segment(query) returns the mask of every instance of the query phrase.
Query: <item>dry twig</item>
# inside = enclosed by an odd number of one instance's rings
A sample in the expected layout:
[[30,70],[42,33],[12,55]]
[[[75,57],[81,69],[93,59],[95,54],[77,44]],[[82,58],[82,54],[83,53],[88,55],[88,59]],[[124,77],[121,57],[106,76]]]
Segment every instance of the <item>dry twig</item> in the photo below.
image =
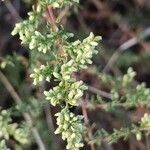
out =
[[111,57],[110,59],[103,70],[103,72],[107,72],[114,64],[119,57],[122,53],[123,52],[127,50],[138,43],[139,42],[144,39],[148,37],[149,35],[150,37],[150,27],[145,30],[138,36],[131,39],[130,39],[121,45]]
[[81,106],[82,108],[82,113],[84,117],[84,122],[87,127],[87,132],[89,140],[89,145],[90,145],[91,149],[91,150],[95,150],[95,147],[93,142],[90,142],[91,141],[93,141],[92,129],[89,124],[89,121],[87,111],[87,107],[86,106],[88,102],[87,103],[87,99],[86,99],[84,100],[83,101]]

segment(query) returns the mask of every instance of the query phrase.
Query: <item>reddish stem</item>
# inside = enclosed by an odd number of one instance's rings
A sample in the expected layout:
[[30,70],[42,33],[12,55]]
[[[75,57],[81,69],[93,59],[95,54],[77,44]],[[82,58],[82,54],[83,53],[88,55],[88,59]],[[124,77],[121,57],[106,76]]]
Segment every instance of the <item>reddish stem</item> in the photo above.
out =
[[[52,26],[52,29],[54,32],[57,31],[58,28],[56,22],[56,18],[55,17],[51,6],[48,6],[47,9],[47,14],[48,20]],[[63,56],[64,56],[64,50],[62,45],[61,44],[61,39],[58,39],[56,45],[60,51],[60,55]]]
[[57,31],[57,25],[55,19],[55,17],[53,13],[52,7],[48,6],[47,8],[47,12],[48,20],[52,26],[53,31]]

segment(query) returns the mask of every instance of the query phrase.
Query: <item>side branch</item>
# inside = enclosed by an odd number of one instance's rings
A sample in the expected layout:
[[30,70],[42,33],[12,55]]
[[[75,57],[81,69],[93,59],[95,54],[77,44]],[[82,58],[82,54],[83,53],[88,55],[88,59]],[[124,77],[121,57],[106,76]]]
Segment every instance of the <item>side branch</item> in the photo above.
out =
[[[32,132],[37,144],[39,148],[39,150],[46,150],[45,146],[42,140],[38,131],[35,127],[33,127],[32,128],[33,124],[32,118],[29,113],[23,113],[24,118],[26,122],[32,127],[31,129]],[[0,79],[3,84],[10,94],[14,100],[16,104],[21,104],[22,102],[21,98],[19,96],[15,90],[12,86],[11,84],[2,72],[0,70]]]

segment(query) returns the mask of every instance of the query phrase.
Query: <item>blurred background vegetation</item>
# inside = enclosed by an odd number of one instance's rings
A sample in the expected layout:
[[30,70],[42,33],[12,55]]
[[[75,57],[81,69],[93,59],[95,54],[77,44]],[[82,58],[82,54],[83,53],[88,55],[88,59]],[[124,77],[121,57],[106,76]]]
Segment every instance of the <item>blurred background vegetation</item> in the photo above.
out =
[[[76,73],[77,78],[82,80],[90,87],[88,92],[86,92],[85,96],[93,106],[87,110],[91,126],[93,126],[93,133],[96,135],[95,129],[105,128],[110,134],[114,128],[126,127],[132,123],[138,122],[143,115],[150,112],[149,108],[139,105],[128,108],[118,106],[109,111],[102,107],[98,107],[102,102],[100,101],[109,102],[110,99],[109,94],[113,90],[121,95],[125,95],[126,91],[128,93],[133,89],[132,85],[128,87],[122,87],[120,82],[116,79],[122,78],[130,66],[136,73],[135,79],[132,84],[138,84],[144,82],[146,87],[150,88],[150,0],[145,0],[80,0],[80,4],[72,9],[65,8],[60,11],[56,11],[55,14],[64,13],[67,15],[63,18],[62,22],[66,30],[75,33],[75,39],[82,39],[88,35],[92,31],[96,35],[102,35],[102,41],[97,48],[99,53],[93,57],[93,64],[87,69]],[[10,34],[14,27],[16,22],[19,22],[23,19],[27,18],[27,14],[31,9],[32,2],[29,0],[5,0],[4,2],[0,2],[0,69],[15,91],[21,100],[21,104],[17,105],[10,91],[0,82],[0,105],[1,109],[8,109],[12,117],[12,122],[21,123],[24,119],[22,114],[28,112],[32,117],[33,125],[38,131],[45,145],[47,150],[63,150],[65,144],[59,136],[54,135],[54,131],[56,127],[54,115],[59,108],[53,108],[46,102],[42,92],[42,88],[33,86],[32,81],[29,76],[31,72],[31,61],[30,52],[27,47],[21,45],[18,37],[12,37]],[[118,143],[110,145],[104,142],[101,146],[96,146],[96,149],[111,150],[150,150],[150,137],[144,137],[141,141],[137,141],[135,137],[131,136],[128,140],[125,141],[121,138]],[[38,149],[32,134],[29,133],[30,141],[27,145],[14,147],[14,143],[18,142],[12,138],[6,142],[10,149]],[[82,113],[80,108],[74,108],[71,110],[78,114]],[[49,84],[45,83],[45,87],[48,89],[53,86],[54,83]],[[86,150],[90,149],[88,144],[83,148]],[[30,124],[27,123],[24,128],[30,128]],[[150,105],[148,100],[145,105]],[[0,80],[1,81],[3,80],[1,75]]]

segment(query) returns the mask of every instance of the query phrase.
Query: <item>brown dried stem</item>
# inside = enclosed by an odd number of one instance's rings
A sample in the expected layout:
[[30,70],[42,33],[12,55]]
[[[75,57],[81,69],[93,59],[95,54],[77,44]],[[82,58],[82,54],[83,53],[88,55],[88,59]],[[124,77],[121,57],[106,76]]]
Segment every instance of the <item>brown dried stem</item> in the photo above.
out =
[[[81,107],[82,107],[82,113],[84,117],[84,122],[87,127],[87,132],[89,140],[89,141],[93,141],[92,128],[90,126],[87,112],[87,106],[86,106],[88,102],[87,103],[87,99],[83,100]],[[91,150],[95,150],[95,148],[94,143],[90,142],[89,143],[89,144],[91,148]]]

